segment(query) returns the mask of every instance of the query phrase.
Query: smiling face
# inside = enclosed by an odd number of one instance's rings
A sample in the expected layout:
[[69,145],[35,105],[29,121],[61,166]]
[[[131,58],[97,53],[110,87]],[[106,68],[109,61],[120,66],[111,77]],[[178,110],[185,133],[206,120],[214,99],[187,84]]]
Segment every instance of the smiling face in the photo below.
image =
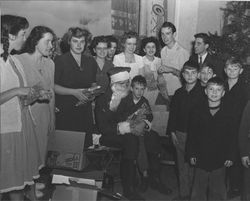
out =
[[126,39],[124,46],[124,52],[129,54],[133,54],[135,52],[136,48],[137,39],[135,38],[130,38]]
[[240,65],[234,64],[230,64],[226,66],[224,70],[225,70],[226,76],[227,74],[228,79],[238,79],[243,70]]
[[176,34],[174,33],[173,32],[171,28],[169,27],[163,27],[161,30],[161,36],[162,40],[164,43],[164,44],[168,46],[174,43],[175,42],[175,38]]
[[38,42],[36,46],[36,51],[37,51],[43,56],[49,56],[53,47],[52,43],[53,37],[54,36],[50,33],[47,33],[43,34],[43,36]]
[[195,48],[195,53],[199,55],[204,55],[206,53],[209,46],[208,44],[205,44],[202,38],[196,38],[195,41],[194,50]]
[[220,102],[222,97],[224,96],[225,92],[224,87],[220,85],[213,83],[208,83],[207,88],[206,86],[205,92],[208,98],[208,101],[214,103],[218,103]]
[[144,49],[144,53],[145,52],[147,56],[151,57],[155,55],[156,51],[156,47],[155,43],[151,42],[147,43]]
[[214,74],[212,69],[210,67],[206,66],[204,68],[203,66],[199,73],[199,78],[201,82],[202,86],[206,86],[207,83],[209,79],[213,77]]
[[106,59],[105,58],[107,55],[107,48],[108,50],[107,45],[107,43],[105,42],[99,42],[95,48],[94,49],[95,52],[97,57],[102,59]]
[[72,37],[69,43],[71,51],[75,54],[80,54],[84,51],[86,40],[85,42],[85,37],[83,36],[79,38],[75,37]]

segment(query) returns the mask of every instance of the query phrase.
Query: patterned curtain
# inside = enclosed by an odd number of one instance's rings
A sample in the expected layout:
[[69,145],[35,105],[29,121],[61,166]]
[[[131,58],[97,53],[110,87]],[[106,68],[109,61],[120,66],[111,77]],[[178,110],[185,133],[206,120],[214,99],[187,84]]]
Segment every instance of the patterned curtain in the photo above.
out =
[[138,33],[139,29],[139,8],[140,0],[112,0],[111,7],[111,15],[112,25],[112,29],[116,35],[121,35],[126,31],[134,31]]
[[167,0],[143,0],[141,1],[145,3],[141,3],[140,14],[140,34],[142,35],[153,36],[157,36],[160,28],[164,22],[165,21],[167,21]]

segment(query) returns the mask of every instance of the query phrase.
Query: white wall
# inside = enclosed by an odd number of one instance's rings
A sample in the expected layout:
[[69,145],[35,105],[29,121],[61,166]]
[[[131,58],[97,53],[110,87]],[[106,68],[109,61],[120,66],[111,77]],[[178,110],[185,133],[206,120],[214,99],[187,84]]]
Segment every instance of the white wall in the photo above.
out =
[[223,22],[222,21],[223,11],[220,10],[220,8],[225,6],[226,1],[205,0],[176,0],[175,17],[175,23],[177,30],[177,39],[186,49],[191,50],[192,46],[191,43],[194,39],[194,34],[201,32],[209,33],[208,32],[214,33],[217,31],[220,35]]
[[2,14],[14,14],[23,16],[27,18],[30,24],[30,28],[31,28],[37,25],[44,25],[49,27],[53,29],[58,36],[60,37],[66,32],[69,27],[74,26],[80,26],[82,27],[84,23],[81,24],[80,20],[83,19],[85,20],[85,27],[88,28],[93,35],[104,35],[112,33],[111,26],[111,18],[110,14],[111,10],[111,0],[95,0],[73,1],[55,1],[51,0],[37,1],[24,0],[20,1],[14,1],[0,1],[0,8]]
[[192,46],[191,47],[191,42],[193,38],[194,33],[196,33],[197,28],[198,12],[199,0],[176,0],[175,19],[175,23],[177,31],[177,41],[185,48],[190,51]]
[[209,32],[213,33],[218,32],[216,33],[221,34],[221,30],[223,25],[223,11],[219,8],[221,8],[225,7],[226,1],[214,1],[204,0],[200,0],[199,4],[198,15],[197,32],[203,32],[207,33]]

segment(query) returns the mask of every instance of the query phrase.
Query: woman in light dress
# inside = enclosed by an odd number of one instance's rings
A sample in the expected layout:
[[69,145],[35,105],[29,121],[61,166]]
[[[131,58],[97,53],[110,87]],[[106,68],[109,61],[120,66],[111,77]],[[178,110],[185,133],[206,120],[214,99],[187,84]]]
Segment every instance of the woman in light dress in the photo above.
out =
[[146,78],[147,82],[147,89],[144,94],[144,97],[148,99],[150,105],[153,113],[154,118],[152,122],[152,128],[159,133],[160,136],[165,135],[166,131],[167,121],[168,117],[168,113],[167,108],[169,99],[167,91],[166,83],[162,74],[159,74],[158,71],[161,66],[161,59],[156,56],[159,51],[159,41],[154,37],[146,37],[141,42],[141,50],[143,57],[143,65],[144,67],[140,70],[142,75]]
[[131,81],[133,77],[140,74],[140,70],[143,66],[143,62],[142,57],[136,54],[135,53],[136,48],[138,40],[138,36],[136,32],[135,32],[129,31],[131,32],[125,32],[123,36],[122,37],[121,45],[122,45],[124,49],[122,53],[115,55],[114,58],[113,63],[116,68],[116,66],[123,67],[131,67],[130,76]]
[[45,90],[38,90],[27,85],[26,77],[21,63],[15,56],[11,56],[10,53],[13,50],[20,50],[26,38],[25,35],[29,25],[27,20],[22,17],[10,15],[1,15],[1,42],[0,51],[1,55],[0,60],[0,117],[1,121],[0,130],[0,201],[3,193],[9,193],[10,200],[16,200],[20,201],[24,200],[24,189],[26,185],[31,186],[31,190],[29,192],[29,200],[36,200],[33,179],[39,178],[39,167],[42,163],[42,159],[40,157],[38,139],[35,131],[35,127],[29,103],[37,98],[43,100],[43,96],[40,93]]
[[42,159],[42,163],[40,167],[41,169],[45,164],[45,159],[47,151],[47,145],[48,137],[54,130],[54,123],[55,119],[54,108],[54,63],[49,57],[52,49],[52,42],[54,38],[54,32],[50,28],[43,26],[35,26],[32,30],[25,44],[24,50],[23,54],[17,56],[23,66],[25,75],[27,79],[27,83],[29,87],[36,86],[41,87],[47,91],[50,95],[50,100],[38,100],[32,104],[31,109],[36,126],[36,133],[39,140],[39,146],[40,156]]

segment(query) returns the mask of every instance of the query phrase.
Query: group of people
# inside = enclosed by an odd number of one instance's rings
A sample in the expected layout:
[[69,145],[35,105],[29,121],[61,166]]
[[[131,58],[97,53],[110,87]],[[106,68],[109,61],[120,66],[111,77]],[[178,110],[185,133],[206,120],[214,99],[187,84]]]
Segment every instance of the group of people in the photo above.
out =
[[[4,193],[8,193],[10,200],[24,200],[24,195],[31,200],[37,200],[34,184],[39,176],[39,170],[45,166],[48,139],[55,129],[86,132],[85,147],[92,146],[93,134],[98,134],[97,144],[120,148],[122,152],[120,172],[124,196],[130,200],[144,200],[137,190],[145,192],[148,186],[169,195],[172,191],[163,184],[160,175],[161,144],[159,134],[170,136],[176,149],[180,188],[177,200],[225,200],[227,190],[225,180],[226,168],[231,190],[240,189],[243,181],[241,159],[246,173],[244,177],[244,199],[250,199],[249,165],[249,125],[250,105],[245,89],[245,83],[241,81],[242,62],[235,57],[229,57],[225,64],[209,52],[209,38],[206,33],[195,34],[194,54],[191,54],[175,40],[176,28],[171,22],[164,22],[159,33],[159,40],[155,37],[145,37],[141,42],[140,55],[136,54],[139,38],[136,32],[126,31],[119,42],[114,36],[95,36],[89,45],[87,31],[79,27],[70,27],[63,38],[67,51],[63,54],[51,59],[51,54],[56,36],[51,28],[43,26],[34,26],[26,40],[26,34],[29,24],[26,18],[12,15],[1,15],[0,102],[1,117],[0,138],[0,200]],[[139,190],[136,184],[136,167],[141,177]],[[117,48],[121,44],[123,52],[117,53]],[[86,54],[87,47],[92,55]]]

